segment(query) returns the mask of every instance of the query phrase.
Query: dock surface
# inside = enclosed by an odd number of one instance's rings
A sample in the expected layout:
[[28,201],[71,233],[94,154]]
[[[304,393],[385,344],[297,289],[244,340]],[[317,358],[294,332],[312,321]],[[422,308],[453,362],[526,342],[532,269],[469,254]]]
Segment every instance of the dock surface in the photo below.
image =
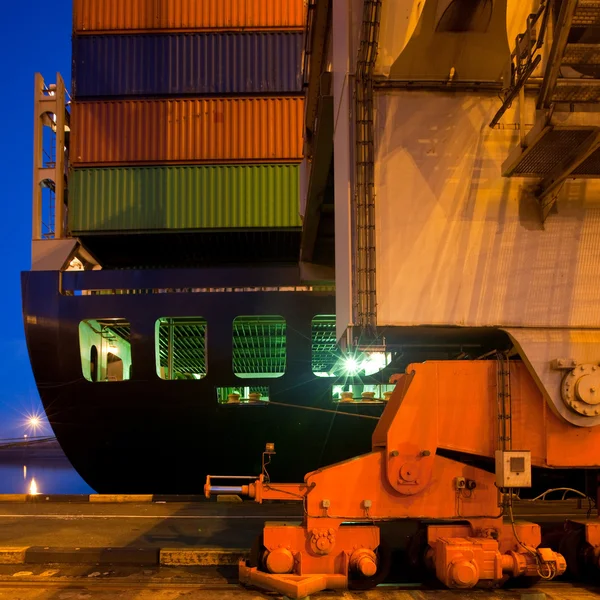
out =
[[[297,503],[278,503],[272,504],[163,501],[131,502],[131,498],[115,497],[105,501],[41,495],[18,501],[0,500],[0,600],[102,600],[106,599],[139,600],[266,600],[279,597],[243,587],[237,583],[237,562],[246,555],[267,520],[301,521],[303,507]],[[425,588],[421,583],[400,583],[396,580],[368,592],[330,592],[313,595],[312,600],[505,600],[600,600],[600,587],[580,586],[564,582],[543,583],[530,590],[481,590],[455,591]],[[546,502],[534,505],[523,503],[517,509],[517,517],[560,523],[564,518],[585,518],[588,508],[575,502],[559,503]],[[396,540],[404,534],[397,530],[392,532]],[[396,527],[407,527],[410,522],[400,522]]]
[[45,502],[41,499],[35,502],[0,502],[0,546],[105,547],[161,548],[165,547],[184,548],[202,547],[219,548],[250,548],[267,520],[302,520],[302,506],[298,503],[263,505],[248,503],[237,504],[156,502],[134,503],[59,502],[55,501]]

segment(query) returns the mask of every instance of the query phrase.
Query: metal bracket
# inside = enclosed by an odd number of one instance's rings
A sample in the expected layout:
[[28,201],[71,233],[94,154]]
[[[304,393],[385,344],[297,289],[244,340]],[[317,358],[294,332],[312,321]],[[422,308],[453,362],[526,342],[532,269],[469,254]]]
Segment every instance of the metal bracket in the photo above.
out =
[[570,370],[577,366],[577,361],[572,358],[558,358],[551,361],[550,365],[553,370]]

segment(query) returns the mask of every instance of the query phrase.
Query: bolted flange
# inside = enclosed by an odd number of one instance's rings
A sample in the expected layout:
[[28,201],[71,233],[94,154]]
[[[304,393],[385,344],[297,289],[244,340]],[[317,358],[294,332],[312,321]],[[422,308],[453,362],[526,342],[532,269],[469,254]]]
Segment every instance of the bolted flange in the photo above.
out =
[[336,538],[335,535],[335,529],[330,528],[328,529],[314,529],[311,531],[310,544],[311,549],[315,554],[322,555],[326,555],[330,553],[335,545]]
[[568,372],[563,379],[561,387],[561,393],[563,401],[571,410],[583,416],[594,417],[600,416],[600,366],[592,364],[582,364],[577,366]]

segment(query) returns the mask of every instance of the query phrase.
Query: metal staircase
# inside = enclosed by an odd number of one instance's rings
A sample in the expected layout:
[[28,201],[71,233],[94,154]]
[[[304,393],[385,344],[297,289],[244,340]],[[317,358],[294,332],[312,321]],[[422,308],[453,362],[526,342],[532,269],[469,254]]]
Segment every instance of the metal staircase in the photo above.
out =
[[[503,104],[489,126],[494,127],[515,98],[519,97],[520,105],[521,138],[519,146],[512,151],[502,168],[504,176],[538,178],[533,191],[541,206],[543,221],[547,217],[566,179],[600,177],[600,0],[547,0],[536,14],[529,17],[527,31],[517,37],[515,50],[511,56],[511,71],[509,83],[506,87]],[[553,35],[536,104],[536,117],[534,127],[526,135],[523,129],[524,87],[542,58],[544,37],[550,27]]]

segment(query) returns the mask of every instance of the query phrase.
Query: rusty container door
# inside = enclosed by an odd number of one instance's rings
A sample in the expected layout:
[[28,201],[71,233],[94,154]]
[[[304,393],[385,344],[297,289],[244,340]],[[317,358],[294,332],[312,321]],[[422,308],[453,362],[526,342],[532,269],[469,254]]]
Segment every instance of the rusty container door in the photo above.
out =
[[244,98],[144,100],[93,102],[73,102],[71,118],[71,164],[80,166],[158,164],[188,164],[214,162],[299,162],[302,157],[302,133],[303,99],[296,97],[282,98]]

